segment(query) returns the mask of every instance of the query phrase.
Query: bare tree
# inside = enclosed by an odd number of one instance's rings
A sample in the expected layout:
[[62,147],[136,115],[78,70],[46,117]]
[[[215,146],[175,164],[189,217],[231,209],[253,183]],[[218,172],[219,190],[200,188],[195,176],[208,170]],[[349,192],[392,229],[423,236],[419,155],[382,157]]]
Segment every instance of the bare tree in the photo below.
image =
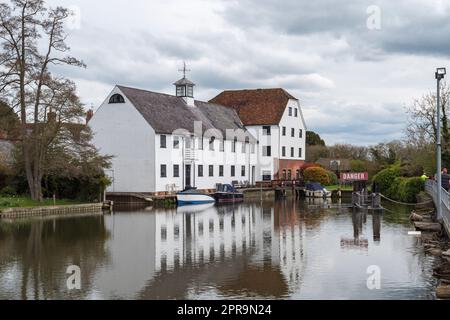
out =
[[46,8],[43,0],[11,0],[10,4],[0,3],[0,43],[2,50],[0,54],[0,98],[4,99],[13,109],[18,110],[20,121],[21,149],[25,171],[31,196],[35,200],[42,200],[42,188],[41,183],[44,173],[45,164],[48,160],[48,151],[53,142],[60,132],[64,123],[76,121],[84,114],[83,108],[76,94],[75,85],[69,80],[55,76],[51,73],[50,68],[55,65],[67,65],[79,67],[86,67],[82,62],[73,57],[66,55],[70,48],[65,44],[66,36],[64,29],[64,21],[72,14],[66,9],[61,7],[51,8]]
[[[406,130],[406,135],[409,143],[419,146],[425,143],[436,143],[437,137],[437,131],[436,122],[437,118],[436,107],[436,93],[431,92],[418,99],[414,100],[413,104],[407,108],[408,120],[408,124]],[[447,144],[450,143],[450,133],[448,123],[450,95],[450,88],[445,82],[442,87],[441,98],[441,120],[443,144]]]

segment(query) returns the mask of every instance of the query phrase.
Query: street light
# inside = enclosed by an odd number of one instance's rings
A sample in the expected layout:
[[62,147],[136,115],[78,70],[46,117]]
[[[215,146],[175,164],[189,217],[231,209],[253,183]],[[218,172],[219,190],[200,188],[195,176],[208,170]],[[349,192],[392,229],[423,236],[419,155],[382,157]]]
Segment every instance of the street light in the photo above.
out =
[[446,74],[446,68],[437,68],[435,76],[437,81],[437,182],[438,186],[437,199],[438,200],[437,211],[438,219],[442,219],[442,212],[441,208],[442,200],[441,198],[442,194],[442,189],[441,156],[441,141],[440,108],[440,81],[443,80]]

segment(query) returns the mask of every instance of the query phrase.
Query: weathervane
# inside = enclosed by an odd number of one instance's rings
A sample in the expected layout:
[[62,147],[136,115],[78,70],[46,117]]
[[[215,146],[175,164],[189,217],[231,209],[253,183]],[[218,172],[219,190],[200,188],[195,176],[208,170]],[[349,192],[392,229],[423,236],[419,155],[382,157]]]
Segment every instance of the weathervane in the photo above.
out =
[[183,65],[183,69],[179,69],[180,72],[183,72],[183,77],[186,78],[186,73],[191,71],[191,70],[186,68],[186,64],[184,60]]

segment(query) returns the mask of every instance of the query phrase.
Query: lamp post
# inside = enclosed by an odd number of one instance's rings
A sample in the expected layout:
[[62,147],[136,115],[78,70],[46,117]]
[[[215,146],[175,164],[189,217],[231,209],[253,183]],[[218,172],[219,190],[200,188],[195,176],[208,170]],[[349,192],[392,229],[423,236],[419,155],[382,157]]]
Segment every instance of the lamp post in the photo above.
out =
[[446,68],[437,68],[435,76],[437,81],[437,182],[438,186],[437,199],[438,204],[437,207],[437,211],[438,219],[442,219],[442,212],[441,207],[442,201],[441,196],[442,198],[442,189],[441,156],[441,133],[440,98],[440,81],[443,80],[446,74]]

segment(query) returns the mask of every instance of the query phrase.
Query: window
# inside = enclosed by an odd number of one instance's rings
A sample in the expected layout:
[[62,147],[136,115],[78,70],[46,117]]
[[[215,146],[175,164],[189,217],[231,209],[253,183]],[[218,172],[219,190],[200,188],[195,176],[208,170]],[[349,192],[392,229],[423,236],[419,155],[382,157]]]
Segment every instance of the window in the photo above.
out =
[[266,136],[271,136],[271,127],[269,126],[263,126],[263,135]]
[[214,151],[214,147],[215,137],[211,137],[209,143],[209,149],[210,151]]
[[291,181],[292,179],[292,171],[290,170],[288,170],[288,173],[287,180]]
[[222,177],[224,176],[224,167],[225,166],[221,165],[219,167],[219,176]]
[[185,86],[177,86],[176,88],[177,96],[180,97],[184,97],[185,95]]
[[294,158],[295,156],[295,152],[293,146],[291,149],[291,157]]
[[225,144],[224,140],[220,140],[219,145],[219,150],[220,152],[224,152],[224,148]]
[[282,180],[286,180],[286,176],[287,174],[286,170],[283,170],[282,173],[282,177],[281,178]]
[[203,177],[203,165],[198,165],[198,177]]
[[293,111],[292,107],[289,107],[289,116],[292,116],[292,109]]
[[300,170],[296,170],[296,180],[300,180]]
[[235,153],[236,151],[237,137],[235,137],[232,143],[232,152]]
[[213,177],[214,175],[214,166],[213,165],[209,165],[209,177]]
[[233,164],[231,167],[231,177],[235,177],[235,167]]
[[294,109],[295,111],[295,117],[298,117],[298,109]]
[[179,137],[173,137],[173,149],[179,149],[180,141],[179,142]]
[[302,148],[299,148],[299,158],[302,158],[303,154],[302,153]]
[[118,94],[114,94],[113,97],[112,95],[109,101],[110,104],[121,103],[125,103],[125,101],[122,95]]
[[291,137],[295,137],[295,130],[293,127],[291,130]]
[[286,157],[286,147],[282,147],[282,157]]
[[245,177],[246,173],[246,168],[247,167],[243,166],[241,168],[241,176],[244,177]]
[[193,97],[193,88],[192,86],[188,86],[187,89],[187,96],[189,97]]
[[263,181],[271,181],[272,179],[272,175],[270,171],[263,171],[262,177],[263,179]]
[[192,144],[191,137],[190,139],[189,137],[185,139],[185,148],[187,149],[191,149],[191,142]]
[[272,156],[271,155],[271,146],[264,146],[263,149],[263,156],[268,157]]
[[282,135],[285,136],[286,136],[286,127],[282,127]]
[[167,176],[167,166],[165,165],[161,165],[160,169],[161,173],[161,178],[166,178]]
[[179,165],[174,165],[173,168],[173,173],[174,177],[179,177]]
[[164,148],[164,150],[167,146],[166,141],[167,143],[167,137],[165,135],[161,135],[160,138],[160,148]]
[[299,137],[302,138],[303,138],[303,131],[301,128],[299,131]]

